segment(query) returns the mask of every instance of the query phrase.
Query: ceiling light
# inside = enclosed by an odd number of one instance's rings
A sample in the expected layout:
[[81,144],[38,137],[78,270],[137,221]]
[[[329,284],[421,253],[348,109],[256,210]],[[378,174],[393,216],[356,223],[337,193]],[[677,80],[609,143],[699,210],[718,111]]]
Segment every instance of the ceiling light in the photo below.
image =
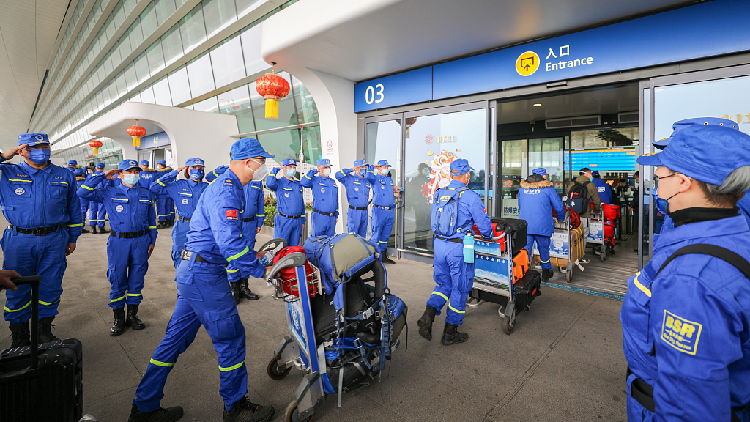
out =
[[536,103],[532,105],[535,107],[540,107],[543,105],[540,103]]

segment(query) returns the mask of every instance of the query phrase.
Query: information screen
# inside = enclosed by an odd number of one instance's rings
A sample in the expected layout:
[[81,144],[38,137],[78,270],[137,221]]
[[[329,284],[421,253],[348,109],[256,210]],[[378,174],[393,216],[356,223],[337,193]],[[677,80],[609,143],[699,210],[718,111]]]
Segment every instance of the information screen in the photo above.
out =
[[634,171],[636,168],[636,161],[637,153],[635,149],[629,149],[617,148],[615,149],[608,149],[586,150],[571,151],[571,168],[575,171],[585,167],[601,172],[604,171]]

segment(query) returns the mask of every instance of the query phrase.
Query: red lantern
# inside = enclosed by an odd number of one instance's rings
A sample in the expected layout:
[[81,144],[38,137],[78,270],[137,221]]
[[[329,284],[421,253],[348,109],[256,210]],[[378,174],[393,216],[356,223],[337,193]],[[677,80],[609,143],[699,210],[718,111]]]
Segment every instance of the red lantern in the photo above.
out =
[[104,144],[100,141],[95,139],[90,141],[89,142],[89,146],[93,148],[93,153],[94,155],[98,154],[98,149],[102,147],[103,145]]
[[140,147],[140,138],[146,135],[146,129],[138,125],[136,120],[136,125],[128,127],[127,130],[128,135],[132,136],[133,140],[133,147]]
[[265,74],[256,81],[256,90],[266,100],[265,107],[265,119],[278,119],[278,100],[287,96],[290,91],[290,84],[282,77],[275,74],[272,69],[272,73]]

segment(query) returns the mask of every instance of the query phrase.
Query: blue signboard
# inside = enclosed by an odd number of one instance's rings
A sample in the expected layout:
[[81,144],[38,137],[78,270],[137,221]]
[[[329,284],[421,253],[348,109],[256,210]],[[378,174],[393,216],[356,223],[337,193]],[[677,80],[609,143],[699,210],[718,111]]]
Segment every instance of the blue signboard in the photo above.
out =
[[[504,89],[676,62],[750,50],[750,14],[739,12],[746,9],[747,0],[716,0],[593,29],[478,55],[361,83],[355,85],[355,112]],[[430,90],[424,79],[420,79],[418,91],[412,84],[413,74],[432,77]],[[384,95],[379,103],[372,99],[379,91]],[[371,86],[372,95],[366,97]],[[425,98],[427,92],[431,92],[431,96]]]
[[171,141],[165,132],[161,132],[153,135],[151,135],[141,138],[141,146],[136,148],[136,150],[148,149],[160,147],[170,145]]
[[602,149],[598,150],[593,150],[571,151],[570,159],[572,169],[580,169],[585,167],[602,172],[603,171],[634,171],[636,167],[635,161],[637,154],[635,149]]

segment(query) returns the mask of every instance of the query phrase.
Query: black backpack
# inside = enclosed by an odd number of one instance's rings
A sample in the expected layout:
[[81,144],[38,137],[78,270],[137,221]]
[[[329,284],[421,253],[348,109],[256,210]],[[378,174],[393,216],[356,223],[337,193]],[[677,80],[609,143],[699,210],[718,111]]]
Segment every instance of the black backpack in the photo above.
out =
[[588,181],[581,183],[574,181],[574,183],[571,187],[568,193],[568,198],[566,202],[567,207],[575,211],[579,214],[583,213],[588,205],[588,190],[586,186],[592,182]]

